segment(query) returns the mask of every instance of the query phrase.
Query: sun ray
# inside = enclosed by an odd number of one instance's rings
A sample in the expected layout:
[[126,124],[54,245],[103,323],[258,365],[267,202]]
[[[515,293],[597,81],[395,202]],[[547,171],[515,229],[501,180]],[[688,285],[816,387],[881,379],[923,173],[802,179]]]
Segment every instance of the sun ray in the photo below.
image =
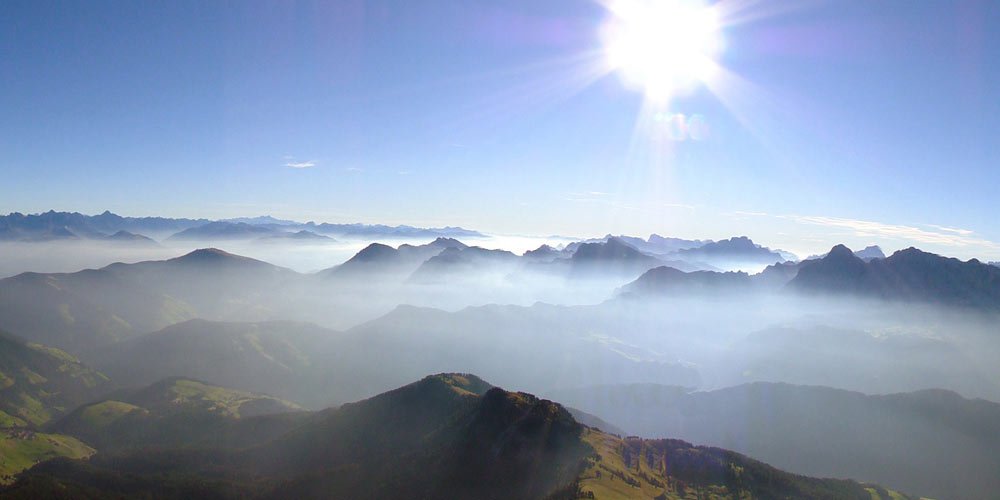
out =
[[714,62],[724,47],[717,10],[696,0],[614,0],[605,4],[610,16],[602,31],[608,67],[618,73],[627,86],[641,90],[649,101],[667,102],[678,95],[688,93],[712,77]]
[[798,0],[793,2],[769,0],[720,0],[714,6],[718,13],[721,26],[726,27],[737,26],[808,9],[829,0]]

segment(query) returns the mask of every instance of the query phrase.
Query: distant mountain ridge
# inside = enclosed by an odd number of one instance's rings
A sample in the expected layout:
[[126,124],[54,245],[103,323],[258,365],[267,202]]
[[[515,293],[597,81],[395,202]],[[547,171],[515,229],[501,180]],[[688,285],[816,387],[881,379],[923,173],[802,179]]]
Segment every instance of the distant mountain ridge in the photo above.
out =
[[627,295],[655,295],[672,293],[681,295],[696,294],[740,293],[752,291],[753,282],[748,274],[740,272],[730,272],[722,273],[710,271],[704,271],[684,272],[668,266],[661,266],[648,271],[634,281],[621,288],[620,293]]
[[69,239],[91,239],[96,240],[105,239],[123,231],[139,235],[155,235],[164,236],[210,222],[205,219],[175,219],[156,217],[122,217],[107,211],[99,215],[91,216],[75,213],[49,211],[44,213],[27,215],[15,212],[0,217],[0,241],[45,241]]
[[794,263],[785,263],[768,266],[763,272],[753,275],[730,273],[723,274],[709,271],[686,273],[667,267],[652,269],[620,289],[631,296],[652,296],[669,293],[703,292],[710,289],[720,292],[776,291],[782,289],[787,291],[832,294],[841,294],[901,301],[919,301],[1000,311],[1000,269],[973,259],[965,262],[912,248],[897,251],[890,257],[865,260],[843,245],[836,245],[825,257]]
[[884,259],[875,259],[867,262],[842,245],[837,245],[824,258],[803,263],[795,278],[787,284],[793,290],[832,293],[847,293],[896,300],[915,300],[995,310],[1000,309],[1000,269],[982,263],[975,259],[963,262],[957,259],[944,257],[912,248],[901,250]]
[[[870,245],[861,250],[855,251],[852,253],[863,260],[868,261],[875,259],[883,259],[887,257],[878,245]],[[807,258],[806,260],[814,260],[821,259],[827,256],[829,254],[827,253],[820,255],[814,255]]]
[[195,250],[182,256],[162,261],[148,261],[131,264],[115,263],[100,269],[92,269],[71,273],[27,273],[0,280],[0,315],[6,327],[33,341],[68,350],[85,358],[87,353],[100,352],[104,345],[197,317],[218,317],[238,314],[245,317],[271,302],[268,297],[297,282],[302,276],[293,271],[250,258],[235,255],[213,248]]
[[403,225],[397,226],[357,224],[304,223],[265,216],[216,220],[155,217],[123,217],[109,211],[93,216],[77,213],[49,211],[44,213],[26,215],[16,212],[0,216],[0,241],[104,240],[123,241],[123,235],[113,236],[122,231],[143,237],[161,239],[177,235],[179,239],[219,238],[230,239],[251,238],[307,231],[324,235],[356,237],[405,238],[448,237],[483,237],[483,233],[458,227],[425,228]]
[[409,276],[430,259],[451,248],[462,249],[467,247],[464,243],[452,238],[439,237],[432,242],[422,245],[403,244],[396,248],[380,243],[373,243],[364,248],[343,264],[318,272],[319,276],[332,279],[353,279],[374,280],[379,283],[391,279],[401,282]]
[[710,242],[700,246],[676,251],[675,255],[684,258],[703,261],[720,268],[730,270],[740,269],[746,266],[765,266],[785,262],[787,257],[781,252],[767,248],[755,243],[745,235],[724,240]]

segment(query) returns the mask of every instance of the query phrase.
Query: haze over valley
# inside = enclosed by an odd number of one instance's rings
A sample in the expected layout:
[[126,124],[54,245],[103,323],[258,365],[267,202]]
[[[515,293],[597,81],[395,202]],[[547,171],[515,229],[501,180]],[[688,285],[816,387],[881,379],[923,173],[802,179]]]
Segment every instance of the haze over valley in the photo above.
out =
[[0,17],[0,499],[705,500],[1000,500],[1000,168],[1000,2],[705,0],[337,0],[149,1],[3,0]]
[[[1000,416],[1000,343],[995,332],[1000,313],[1000,268],[974,260],[964,262],[911,248],[885,255],[875,245],[854,252],[842,245],[803,260],[741,236],[715,241],[622,235],[546,244],[521,252],[475,246],[489,237],[473,230],[343,226],[319,244],[295,225],[265,217],[236,222],[154,220],[160,225],[190,224],[206,247],[158,259],[135,261],[136,251],[169,254],[178,235],[108,239],[126,228],[153,233],[153,222],[134,222],[86,232],[96,218],[48,212],[33,220],[79,220],[78,225],[27,230],[25,222],[8,223],[4,243],[36,248],[48,267],[66,266],[49,247],[88,244],[110,265],[59,273],[24,272],[0,280],[0,319],[11,349],[5,357],[4,417],[8,428],[73,440],[81,455],[123,453],[147,447],[240,449],[296,432],[332,408],[373,397],[436,373],[474,373],[490,383],[552,398],[580,422],[620,435],[682,439],[748,454],[793,473],[850,479],[937,498],[979,498],[998,488],[988,471],[1000,464],[989,415]],[[304,247],[333,261],[328,267],[305,273],[225,250],[234,248],[293,253]],[[24,477],[47,484],[93,472],[45,468]],[[339,242],[349,239],[360,250],[344,259]],[[940,462],[977,464],[975,468],[949,469]],[[405,243],[362,243],[367,238]],[[8,433],[9,443],[27,439]]]

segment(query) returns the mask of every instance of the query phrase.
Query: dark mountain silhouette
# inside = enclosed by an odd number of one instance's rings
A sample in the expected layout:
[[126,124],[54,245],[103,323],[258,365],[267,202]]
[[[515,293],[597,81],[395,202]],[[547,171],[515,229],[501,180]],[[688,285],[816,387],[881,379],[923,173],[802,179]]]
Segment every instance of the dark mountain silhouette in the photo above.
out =
[[711,242],[711,240],[692,240],[669,237],[664,237],[657,234],[651,234],[647,240],[647,247],[644,249],[651,252],[665,254],[681,250],[697,248]]
[[620,261],[632,260],[644,262],[655,262],[655,259],[639,251],[620,238],[612,237],[603,242],[585,243],[578,246],[573,255],[574,261],[610,260]]
[[893,300],[912,300],[995,310],[1000,308],[1000,269],[982,263],[974,259],[966,262],[929,253],[913,248],[898,251],[886,259],[878,259],[867,262],[856,256],[844,245],[836,245],[825,258],[803,263],[797,275],[788,285],[792,290],[841,294],[853,294]]
[[594,243],[604,243],[611,239],[617,239],[642,252],[651,255],[664,255],[676,252],[678,250],[696,248],[712,241],[710,240],[691,240],[669,237],[664,237],[656,234],[652,234],[645,240],[639,237],[624,235],[615,236],[610,233],[601,238],[596,238],[588,239],[571,243],[563,249],[572,254],[581,244]]
[[796,276],[802,263],[800,262],[784,262],[770,265],[758,274],[752,276],[753,281],[765,289],[770,290],[777,290],[782,288]]
[[505,276],[517,270],[521,264],[520,258],[511,252],[504,250],[495,250],[472,246],[473,247],[451,247],[447,248],[420,265],[410,276],[407,281],[413,284],[431,284],[460,283],[466,281],[475,281],[485,276]]
[[665,262],[649,255],[643,253],[619,238],[613,237],[603,242],[585,243],[578,245],[570,260],[570,277],[575,278],[608,277],[631,279],[636,277],[648,270],[665,264],[688,270],[695,270],[694,266],[681,262]]
[[630,295],[641,296],[676,294],[688,295],[695,294],[704,294],[717,295],[721,293],[746,293],[754,290],[753,283],[750,276],[741,272],[732,272],[722,273],[707,271],[684,272],[670,267],[662,266],[648,271],[634,281],[621,288],[620,293],[626,296]]
[[[867,262],[874,259],[883,259],[886,257],[881,248],[876,245],[871,245],[861,250],[853,251],[854,255]],[[828,253],[824,254],[811,256],[805,260],[812,260],[821,259],[827,256]]]
[[648,384],[593,387],[551,393],[556,399],[600,416],[634,434],[645,436],[671,436],[735,450],[797,473],[830,477],[850,477],[887,484],[929,497],[974,499],[991,497],[1000,485],[1000,479],[992,472],[1000,468],[1000,404],[979,400],[965,399],[950,391],[932,390],[877,396],[821,387],[766,383],[756,383],[706,392],[689,392],[679,388]]
[[712,491],[719,496],[804,499],[872,498],[870,491],[889,496],[887,489],[841,480],[813,479],[786,473],[741,455],[721,449],[697,447],[683,441],[624,439],[581,425],[560,405],[525,393],[504,391],[468,374],[440,374],[369,399],[320,413],[275,440],[243,450],[225,449],[155,450],[96,456],[86,462],[61,459],[38,465],[1,493],[7,498],[38,498],[69,491],[98,496],[157,497],[349,498],[366,499],[411,497],[422,498],[478,499],[483,498],[568,499],[610,494],[635,498],[679,497],[692,492]]
[[719,273],[706,271],[686,273],[667,267],[652,269],[622,288],[622,292],[636,296],[670,293],[731,292],[763,291],[783,288],[787,291],[848,295],[902,301],[921,301],[953,306],[962,306],[991,310],[1000,309],[1000,269],[972,260],[964,262],[911,248],[898,251],[888,258],[865,261],[845,246],[837,244],[825,257],[796,263],[782,263],[770,265],[757,275],[749,276],[742,273]]
[[675,254],[677,258],[701,261],[723,269],[735,269],[744,266],[761,266],[784,262],[785,258],[781,253],[756,244],[744,235],[714,242],[710,242],[695,248],[678,250]]
[[378,243],[373,243],[360,251],[345,263],[317,274],[321,277],[326,277],[334,279],[355,279],[383,281],[390,280],[401,282],[420,267],[425,262],[448,248],[463,249],[467,246],[456,239],[440,237],[431,242],[423,245],[414,245],[404,244],[396,248]]
[[556,249],[546,244],[544,244],[533,250],[525,251],[523,255],[524,258],[532,262],[550,262],[557,259],[564,258],[569,258],[571,254]]

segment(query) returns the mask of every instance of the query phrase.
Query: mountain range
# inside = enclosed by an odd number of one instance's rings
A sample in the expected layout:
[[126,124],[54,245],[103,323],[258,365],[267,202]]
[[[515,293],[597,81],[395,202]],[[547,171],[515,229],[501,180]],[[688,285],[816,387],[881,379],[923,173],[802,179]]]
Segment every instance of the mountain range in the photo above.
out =
[[[853,251],[854,255],[866,261],[869,261],[875,259],[884,259],[886,256],[880,247],[876,245],[871,245],[861,250]],[[829,253],[824,253],[826,254],[810,256],[805,260],[811,260],[820,259],[826,257]]]
[[898,251],[888,258],[866,261],[856,255],[843,245],[837,245],[824,258],[803,263],[794,279],[789,282],[789,287],[798,291],[849,294],[854,294],[892,300],[919,301],[995,310],[1000,309],[1000,270],[974,259],[965,262],[952,258],[948,258],[911,248]]
[[373,243],[363,249],[341,265],[319,272],[320,276],[335,279],[360,279],[365,281],[374,280],[381,282],[391,278],[399,282],[406,279],[424,263],[444,250],[450,248],[463,249],[466,245],[457,240],[449,238],[438,238],[430,243],[416,246],[407,244],[403,244],[396,248],[380,243]]
[[988,310],[1000,310],[1000,269],[973,259],[965,262],[910,248],[898,251],[889,257],[865,260],[843,245],[836,245],[826,256],[797,263],[772,265],[756,275],[711,272],[681,273],[674,269],[662,267],[648,271],[633,282],[621,288],[629,296],[653,296],[665,294],[715,292],[744,292],[755,288],[759,290],[783,290],[792,292],[873,298],[909,302],[923,302]]
[[268,216],[219,220],[152,217],[123,217],[107,211],[98,215],[90,216],[78,213],[49,211],[44,213],[27,215],[15,212],[0,217],[0,241],[107,240],[118,241],[173,238],[177,240],[205,240],[250,239],[306,231],[320,235],[340,235],[349,237],[398,238],[457,237],[483,237],[481,233],[456,227],[424,228],[403,225],[397,226],[354,224],[304,223],[278,219]]
[[74,497],[227,498],[452,498],[456,499],[503,498],[546,499],[595,498],[682,498],[690,494],[758,498],[844,498],[909,498],[883,487],[846,480],[816,479],[786,473],[731,451],[695,446],[680,440],[625,439],[579,424],[562,405],[521,392],[507,392],[469,374],[440,374],[362,401],[293,420],[292,428],[274,438],[243,447],[230,447],[221,442],[206,448],[167,448],[102,452],[86,461],[58,458],[33,467],[0,493],[6,498]]
[[4,318],[4,325],[31,340],[65,349],[80,355],[100,349],[102,345],[197,317],[228,317],[235,315],[252,318],[255,310],[268,303],[273,293],[279,293],[301,276],[295,272],[253,259],[237,256],[215,249],[201,249],[173,259],[126,264],[116,263],[97,270],[86,270],[75,273],[27,273],[0,280],[0,318]]

